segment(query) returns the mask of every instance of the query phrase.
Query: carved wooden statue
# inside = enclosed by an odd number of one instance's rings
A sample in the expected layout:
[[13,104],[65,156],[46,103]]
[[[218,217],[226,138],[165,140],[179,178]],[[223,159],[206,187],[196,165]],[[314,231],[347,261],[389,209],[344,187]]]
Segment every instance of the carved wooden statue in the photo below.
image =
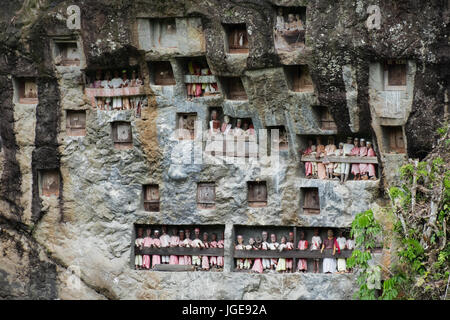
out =
[[[319,231],[316,227],[316,229],[314,229],[314,235],[311,240],[311,247],[310,249],[311,251],[320,250],[320,248],[322,244],[322,240],[320,236],[319,235]],[[319,273],[319,267],[320,259],[318,258],[314,258],[314,273]]]

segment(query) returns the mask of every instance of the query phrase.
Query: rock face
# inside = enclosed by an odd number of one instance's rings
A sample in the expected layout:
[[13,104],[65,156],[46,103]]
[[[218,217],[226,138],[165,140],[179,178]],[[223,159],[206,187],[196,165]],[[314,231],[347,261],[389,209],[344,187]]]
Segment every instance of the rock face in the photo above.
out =
[[[9,1],[0,14],[0,74],[0,250],[0,299],[350,299],[357,285],[353,274],[251,274],[232,271],[235,227],[282,226],[348,228],[356,214],[383,200],[383,188],[395,179],[397,170],[406,157],[424,157],[431,148],[437,129],[443,120],[448,97],[449,50],[446,38],[449,8],[440,1],[309,1],[300,0],[246,1],[162,1],[155,0],[125,1],[88,0],[51,3],[44,1]],[[223,272],[171,272],[134,270],[135,224],[156,225],[221,225],[225,230],[225,266]],[[256,130],[284,126],[287,133],[288,148],[259,161],[249,158],[240,163],[231,163],[202,154],[202,140],[179,140],[175,133],[179,114],[196,113],[198,124],[207,131],[211,108],[221,108],[222,113],[233,118],[251,119]],[[304,149],[309,138],[316,136],[367,137],[374,143],[379,161],[379,180],[339,182],[306,178],[298,150]],[[85,92],[85,78],[97,69],[139,69],[144,79],[144,92],[148,102],[140,116],[134,110],[104,111],[93,108]],[[274,31],[277,7],[306,7],[305,44],[291,51],[276,51]],[[186,95],[186,58],[204,56],[217,81],[221,94],[190,99]],[[405,60],[407,65],[405,89],[389,91],[383,86],[386,60]],[[81,57],[79,66],[55,65],[55,40],[76,39]],[[245,23],[247,30],[249,53],[230,54],[226,25]],[[288,65],[308,65],[314,89],[301,92],[292,91]],[[133,145],[128,149],[115,149],[112,137],[112,122],[130,122]],[[265,181],[267,186],[267,206],[258,208],[247,205],[248,181]],[[198,210],[196,195],[198,182],[215,182],[215,209]],[[155,42],[154,19],[173,18],[177,31],[165,47]],[[67,110],[86,111],[86,136],[70,136],[67,129]],[[39,103],[23,104],[17,100],[21,78],[34,78],[37,84]],[[154,61],[169,61],[176,81],[174,86],[155,85]],[[55,169],[60,173],[59,195],[42,196],[42,170]],[[160,212],[144,211],[143,185],[158,184],[160,196]],[[303,213],[304,188],[318,188],[321,214]],[[229,100],[226,77],[240,77],[248,100]],[[386,127],[400,127],[401,137],[405,142],[406,153],[393,153]],[[80,6],[81,30],[67,28],[67,7],[73,4]],[[367,30],[368,5],[379,5],[381,16],[381,29]],[[335,130],[321,127],[319,110],[326,107],[337,125]],[[264,143],[258,143],[262,155]]]

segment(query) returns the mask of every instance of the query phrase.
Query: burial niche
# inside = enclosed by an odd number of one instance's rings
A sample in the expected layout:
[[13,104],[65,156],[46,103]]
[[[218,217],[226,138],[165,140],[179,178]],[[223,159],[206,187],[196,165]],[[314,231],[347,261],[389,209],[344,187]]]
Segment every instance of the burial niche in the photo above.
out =
[[40,183],[41,195],[44,196],[49,197],[53,195],[59,196],[60,182],[60,178],[59,171],[56,169],[44,169],[46,170],[41,170],[39,171]]
[[337,130],[337,126],[328,108],[326,107],[321,107],[321,106],[316,108],[319,115],[320,123],[320,128],[323,130],[333,130],[333,131]]
[[387,152],[392,153],[406,153],[405,145],[402,126],[381,126],[383,134],[384,143],[387,149]]
[[24,104],[38,104],[38,94],[36,80],[33,78],[18,78],[14,81],[14,85],[16,92],[16,96],[19,103]]
[[[288,142],[288,137],[287,132],[284,126],[269,126],[267,127],[268,133],[268,150],[272,150],[272,144],[277,145],[279,150],[287,150],[289,149]],[[277,138],[276,131],[274,130],[278,130],[278,136]]]
[[86,134],[86,111],[84,110],[67,110],[66,115],[66,134],[70,136],[85,136]]
[[224,28],[226,33],[226,42],[227,52],[233,54],[245,54],[249,52],[248,38],[246,24],[224,24]]
[[247,181],[248,191],[248,205],[251,207],[263,207],[267,206],[267,185],[265,181],[249,181],[248,183]]
[[167,86],[175,85],[176,83],[170,61],[156,61],[150,63],[151,74],[154,85]]
[[130,149],[132,146],[132,133],[131,124],[128,122],[121,121],[117,121],[112,123],[112,131],[114,146],[117,149]]
[[406,77],[407,69],[406,62],[402,60],[388,60],[384,66],[384,84],[385,90],[406,90]]
[[187,93],[188,98],[195,98],[220,94],[218,86],[216,77],[212,73],[208,65],[207,61],[205,57],[194,57],[190,58],[185,58],[180,61],[183,67],[184,75],[184,81],[186,85]]
[[197,113],[177,113],[177,121],[178,139],[181,140],[193,140],[195,136],[195,123],[197,119]]
[[242,80],[240,77],[223,77],[222,80],[222,84],[225,89],[225,91],[226,99],[231,100],[248,100],[248,98],[245,89],[243,85]]
[[306,214],[318,214],[320,213],[320,209],[319,194],[318,188],[309,187],[307,188],[301,188],[301,193],[303,204],[303,213]]
[[55,65],[60,66],[80,66],[81,55],[76,40],[70,39],[54,39],[54,46],[53,50],[54,60]]
[[278,7],[277,10],[276,23],[274,29],[275,49],[283,51],[291,51],[304,46],[305,40],[306,7]]
[[150,41],[151,47],[156,48],[177,48],[178,44],[176,22],[175,18],[164,18],[162,19],[150,19]]
[[296,92],[313,92],[314,90],[312,79],[309,71],[309,67],[306,65],[294,65],[290,66],[285,66],[284,68],[287,79],[289,90]]
[[154,212],[159,212],[160,208],[160,203],[159,186],[156,184],[148,184],[150,185],[145,185],[143,186],[144,196],[144,209],[145,211]]
[[215,208],[215,183],[205,182],[203,183],[199,183],[197,187],[197,207],[200,209],[211,209]]

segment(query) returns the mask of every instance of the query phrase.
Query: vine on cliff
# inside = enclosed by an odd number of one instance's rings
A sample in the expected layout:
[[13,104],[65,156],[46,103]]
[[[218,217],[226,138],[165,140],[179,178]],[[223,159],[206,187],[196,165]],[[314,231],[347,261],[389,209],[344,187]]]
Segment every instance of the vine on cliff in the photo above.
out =
[[[413,160],[400,168],[400,179],[398,185],[389,188],[389,195],[391,202],[391,207],[387,210],[394,215],[393,238],[399,248],[393,253],[398,257],[398,261],[392,265],[389,271],[391,276],[384,281],[380,299],[445,299],[448,294],[448,286],[450,278],[450,245],[448,228],[450,213],[450,175],[449,162],[450,154],[449,150],[450,142],[448,124],[439,130],[440,138],[434,150],[423,161]],[[377,277],[380,271],[380,266],[369,266],[372,259],[370,252],[376,237],[390,236],[387,231],[383,230],[373,216],[373,211],[369,211],[358,214],[352,224],[352,230],[358,250],[354,250],[348,264],[359,269],[358,282],[360,288],[356,295],[359,299],[376,299],[376,289],[381,289],[380,282]]]

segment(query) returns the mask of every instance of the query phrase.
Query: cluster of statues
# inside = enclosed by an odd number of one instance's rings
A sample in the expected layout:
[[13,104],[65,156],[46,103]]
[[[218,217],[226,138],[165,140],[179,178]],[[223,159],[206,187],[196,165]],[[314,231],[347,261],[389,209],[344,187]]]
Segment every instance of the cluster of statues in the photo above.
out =
[[255,135],[255,130],[253,124],[249,121],[242,121],[242,119],[237,119],[236,124],[233,129],[230,117],[225,115],[222,124],[217,118],[217,111],[213,110],[211,113],[211,119],[209,123],[209,132],[211,135],[220,134],[224,135],[245,136]]
[[[106,71],[103,78],[101,70],[97,70],[95,79],[92,83],[88,84],[88,88],[103,89],[134,88],[143,86],[142,76],[141,78],[134,69],[131,73],[131,79],[129,79],[127,70],[122,70],[121,75],[119,75],[119,70],[114,70],[112,78],[110,71]],[[102,110],[120,110],[141,109],[146,102],[145,96],[124,96],[102,97],[96,97],[96,107]]]
[[299,14],[295,14],[291,13],[287,15],[287,20],[286,22],[284,17],[283,10],[283,9],[280,8],[277,15],[275,27],[276,31],[281,31],[292,30],[290,31],[299,30],[304,30],[304,26]]
[[[187,83],[187,92],[188,98],[200,97],[206,95],[211,95],[219,93],[219,89],[217,83]],[[204,76],[212,75],[211,69],[207,66],[203,67],[200,65],[190,60],[187,65],[189,74],[191,75]]]
[[[149,248],[158,248],[177,247],[205,249],[210,248],[224,248],[224,240],[218,240],[215,233],[211,233],[211,241],[207,232],[204,232],[201,239],[199,227],[194,229],[194,239],[191,239],[191,232],[189,229],[181,230],[172,229],[172,235],[167,234],[167,226],[162,226],[161,231],[157,230],[153,230],[153,237],[151,228],[146,228],[146,236],[143,235],[144,228],[138,228],[135,243],[136,248],[140,249]],[[167,256],[155,254],[151,255],[145,255],[137,254],[135,257],[135,269],[149,269],[158,264],[193,265],[198,270],[202,270],[219,269],[223,268],[224,262],[224,257],[222,256],[173,255]]]
[[[242,235],[237,235],[237,243],[234,250],[275,250],[281,252],[287,250],[319,250],[322,254],[324,249],[333,249],[333,256],[337,250],[339,252],[344,249],[353,250],[355,246],[354,240],[345,238],[342,231],[339,232],[339,238],[334,238],[332,230],[328,230],[328,234],[327,238],[323,240],[319,235],[319,229],[314,229],[314,235],[311,239],[310,244],[305,238],[305,234],[302,230],[299,235],[300,239],[295,249],[294,232],[289,232],[288,237],[282,236],[280,243],[278,243],[276,234],[271,233],[269,241],[267,232],[263,231],[261,237],[250,238],[248,244],[244,244],[244,239]],[[286,258],[257,258],[253,259],[249,258],[244,259],[240,258],[236,260],[236,270],[249,270],[256,273],[271,272],[281,272],[281,273],[297,271],[298,272],[306,272],[308,267],[307,264],[307,259],[298,259],[297,268],[294,264],[294,259]],[[348,272],[345,258],[339,258],[336,265],[336,258],[323,258],[323,273],[343,273]],[[319,273],[320,258],[314,258],[314,273]]]
[[328,138],[328,143],[325,147],[321,142],[321,138],[317,136],[315,146],[312,140],[308,140],[308,147],[304,150],[299,150],[304,155],[311,155],[323,161],[317,162],[305,162],[305,174],[307,178],[332,179],[338,180],[342,183],[348,180],[351,172],[355,180],[376,180],[375,164],[371,163],[358,163],[332,162],[327,159],[331,156],[336,157],[354,157],[363,160],[364,157],[375,157],[376,155],[371,142],[361,138],[362,139],[348,137],[346,143],[340,142],[338,149],[335,145],[333,136]]
[[280,8],[276,19],[276,23],[274,28],[275,34],[275,44],[277,48],[289,49],[290,46],[296,47],[304,42],[304,34],[303,32],[305,29],[303,22],[300,17],[300,14],[296,13],[291,13],[287,14],[287,22],[282,8]]

